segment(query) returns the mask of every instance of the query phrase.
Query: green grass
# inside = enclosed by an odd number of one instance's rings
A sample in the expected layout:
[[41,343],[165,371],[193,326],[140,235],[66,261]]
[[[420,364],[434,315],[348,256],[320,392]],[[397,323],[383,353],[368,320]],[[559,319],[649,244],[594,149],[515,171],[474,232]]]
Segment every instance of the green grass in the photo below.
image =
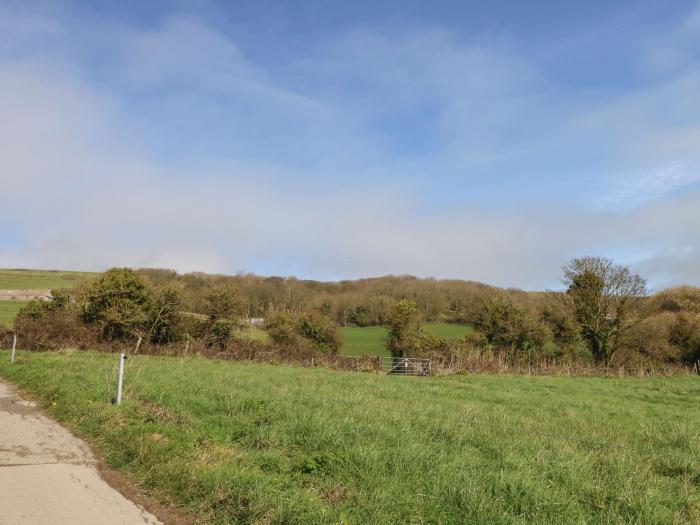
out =
[[343,345],[341,352],[346,355],[373,355],[390,356],[385,343],[387,331],[384,327],[376,326],[370,327],[356,327],[340,328],[340,332],[343,339]]
[[248,326],[241,329],[237,329],[235,335],[243,339],[247,339],[255,341],[264,342],[269,342],[270,338],[267,332],[259,327],[252,326]]
[[472,326],[449,323],[439,322],[429,322],[425,324],[426,330],[440,336],[451,339],[463,338],[468,333],[473,332]]
[[79,282],[97,274],[86,272],[54,271],[46,270],[1,269],[0,269],[0,290],[50,289],[55,288],[63,288],[73,286]]
[[512,377],[487,375],[421,379],[249,363],[135,356],[127,361],[124,403],[118,408],[109,403],[115,389],[117,355],[80,352],[20,354],[19,364],[10,365],[7,352],[0,352],[0,374],[38,396],[50,414],[99,447],[111,466],[129,474],[143,491],[190,512],[198,523],[334,524],[465,523],[494,524],[565,523],[620,524],[685,524],[700,523],[700,382],[691,376],[657,379]]
[[[390,354],[385,347],[387,331],[384,327],[373,326],[369,327],[357,327],[339,328],[344,342],[342,353],[346,355],[378,355],[390,357]],[[440,335],[446,338],[461,338],[472,330],[471,326],[437,322],[429,322],[424,325],[426,330],[437,335]]]
[[12,326],[15,318],[21,307],[26,303],[22,301],[13,301],[0,301],[0,327],[4,327],[8,328]]

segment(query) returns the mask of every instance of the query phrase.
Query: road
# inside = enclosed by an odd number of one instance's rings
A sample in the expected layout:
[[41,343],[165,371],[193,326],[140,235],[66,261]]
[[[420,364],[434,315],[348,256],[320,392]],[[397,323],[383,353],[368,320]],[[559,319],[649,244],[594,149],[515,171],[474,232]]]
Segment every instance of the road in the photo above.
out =
[[0,525],[150,525],[162,524],[158,519],[127,499],[105,482],[98,473],[96,460],[85,443],[55,422],[42,415],[34,403],[24,400],[6,383],[0,382]]

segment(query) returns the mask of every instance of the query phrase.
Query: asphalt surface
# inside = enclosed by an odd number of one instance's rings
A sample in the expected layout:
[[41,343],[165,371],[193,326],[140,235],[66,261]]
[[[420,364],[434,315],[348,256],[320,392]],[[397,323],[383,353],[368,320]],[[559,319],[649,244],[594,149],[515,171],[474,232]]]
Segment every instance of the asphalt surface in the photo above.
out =
[[22,399],[9,384],[0,382],[0,525],[160,525],[160,521],[112,488],[100,477],[95,459],[86,444],[57,423],[42,415],[34,403]]

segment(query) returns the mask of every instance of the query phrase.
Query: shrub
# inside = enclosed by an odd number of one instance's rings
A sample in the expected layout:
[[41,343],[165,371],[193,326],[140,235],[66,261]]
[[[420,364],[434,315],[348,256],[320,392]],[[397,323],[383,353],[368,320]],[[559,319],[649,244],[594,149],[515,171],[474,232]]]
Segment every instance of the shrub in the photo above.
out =
[[630,329],[625,335],[621,342],[620,350],[622,354],[620,361],[634,362],[640,360],[658,362],[678,362],[681,357],[681,352],[678,346],[672,342],[672,330],[677,321],[677,315],[670,312],[664,312],[647,318]]
[[388,349],[393,357],[406,357],[420,351],[420,347],[421,323],[417,308],[417,304],[413,301],[405,300],[401,300],[391,308],[388,319],[388,328],[389,332],[387,342]]
[[296,323],[297,332],[305,339],[312,342],[317,348],[325,352],[336,353],[342,345],[342,340],[339,333],[337,325],[328,317],[319,313],[307,313],[299,316]]
[[689,286],[681,286],[679,287],[671,288],[658,293],[654,298],[654,302],[657,308],[662,311],[679,312],[700,313],[700,288]]
[[299,314],[281,313],[273,316],[266,322],[266,329],[273,342],[287,346],[309,346],[328,353],[336,353],[343,344],[336,324],[329,318],[319,313],[307,313]]
[[180,309],[181,311],[181,298],[179,290],[172,286],[164,286],[154,291],[153,298],[149,313],[149,338],[151,342],[160,344],[177,341],[183,338]]
[[147,283],[132,270],[128,268],[113,268],[94,280],[87,288],[82,306],[82,316],[86,323],[97,327],[103,339],[113,340],[142,334],[153,310],[153,305],[150,291]]
[[281,345],[290,346],[301,344],[301,337],[296,328],[296,320],[293,315],[286,313],[279,313],[270,317],[265,324],[265,328],[273,342]]
[[34,306],[26,311],[20,313],[15,322],[15,330],[21,336],[21,348],[31,350],[55,350],[68,347],[87,348],[96,343],[96,337],[94,332],[84,325],[78,314],[72,309],[64,308],[56,309],[44,308],[40,316],[33,315],[37,312]]
[[243,304],[238,295],[236,289],[233,285],[219,285],[211,288],[206,297],[206,310],[207,314],[212,321],[223,319],[234,321],[238,321],[242,315],[243,311]]
[[688,364],[694,364],[700,361],[700,315],[684,314],[679,314],[676,318],[670,330],[669,342],[679,349],[683,361]]
[[475,323],[475,327],[482,333],[490,345],[497,349],[508,349],[516,351],[532,351],[541,350],[547,340],[551,338],[551,334],[543,324],[532,319],[529,315],[507,298],[496,298],[485,302]]
[[570,313],[560,308],[556,308],[551,306],[546,306],[542,312],[542,318],[552,335],[553,342],[558,346],[562,353],[573,353],[582,343],[579,325]]

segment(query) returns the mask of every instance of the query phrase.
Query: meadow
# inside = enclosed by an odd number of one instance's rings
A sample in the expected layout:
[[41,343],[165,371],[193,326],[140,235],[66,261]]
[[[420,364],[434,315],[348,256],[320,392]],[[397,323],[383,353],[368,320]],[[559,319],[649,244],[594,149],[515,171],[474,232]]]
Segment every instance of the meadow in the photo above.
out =
[[[340,353],[346,355],[379,355],[389,357],[391,356],[386,347],[387,328],[380,326],[371,326],[369,327],[346,327],[340,328],[340,332],[344,343]],[[438,322],[428,322],[423,325],[426,330],[434,334],[439,335],[448,339],[455,339],[463,337],[473,329],[470,326],[457,324]]]
[[476,523],[484,524],[583,523],[692,524],[700,521],[700,382],[690,376],[649,379],[479,376],[416,378],[192,358],[133,356],[127,360],[124,404],[114,407],[117,355],[85,352],[20,353],[18,363],[10,364],[6,350],[0,353],[0,373],[39,400],[50,414],[93,444],[112,467],[128,474],[142,490],[181,510],[196,524],[251,523],[319,524]]

